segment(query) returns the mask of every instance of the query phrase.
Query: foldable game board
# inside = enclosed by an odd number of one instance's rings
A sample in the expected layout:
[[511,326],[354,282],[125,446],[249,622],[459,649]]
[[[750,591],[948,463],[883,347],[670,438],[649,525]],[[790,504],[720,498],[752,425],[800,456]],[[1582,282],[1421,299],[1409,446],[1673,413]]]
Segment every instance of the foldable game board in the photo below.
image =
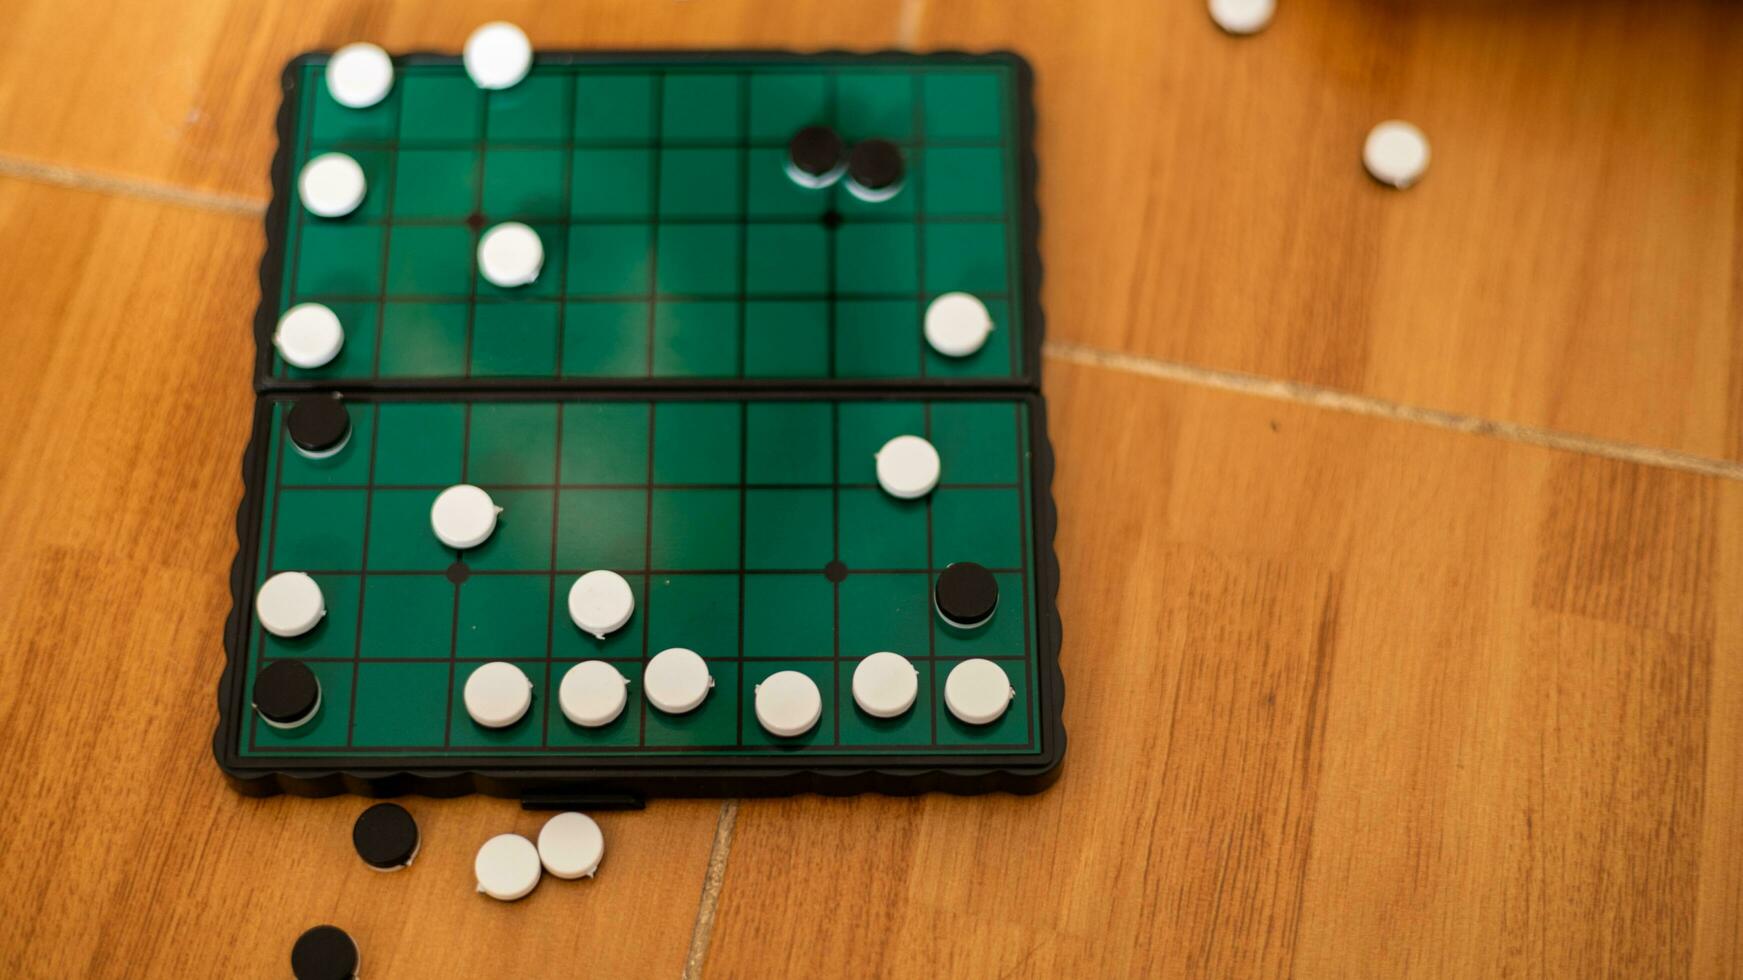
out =
[[[449,56],[400,57],[392,94],[367,110],[343,108],[325,92],[323,54],[300,57],[287,68],[257,332],[257,406],[247,455],[215,752],[244,793],[487,793],[599,805],[661,795],[1037,790],[1053,780],[1064,749],[1050,451],[1039,384],[1040,307],[1028,66],[1011,55],[709,53],[543,54],[521,85],[487,94]],[[866,204],[839,188],[804,190],[782,172],[787,138],[813,122],[900,145],[908,175],[894,199]],[[291,732],[265,725],[249,707],[254,675],[281,656],[309,664],[324,692],[317,717]],[[570,664],[605,659],[632,681],[624,715],[602,728],[575,727],[555,707],[555,687]],[[716,686],[696,712],[668,716],[638,697],[641,665],[668,646],[693,648],[708,661]],[[544,271],[531,286],[502,290],[479,277],[473,255],[481,230],[508,219],[533,225],[547,248]],[[469,672],[496,659],[518,664],[535,685],[531,712],[508,729],[480,728],[457,702]],[[289,640],[267,634],[253,617],[253,595],[270,574],[306,571],[322,586],[328,614],[312,632]],[[270,336],[282,311],[308,301],[332,307],[347,328],[340,356],[319,370],[293,369],[278,358]],[[903,717],[878,719],[856,709],[848,682],[859,659],[880,649],[901,652],[920,669],[920,698]],[[363,206],[342,220],[305,214],[293,178],[311,156],[336,149],[358,160],[369,182]],[[920,322],[932,297],[960,289],[984,300],[997,326],[987,345],[968,358],[944,358],[926,345]],[[778,669],[806,673],[824,693],[820,724],[796,739],[765,733],[750,707],[754,685]],[[577,575],[601,567],[624,574],[637,598],[632,621],[602,642],[574,627],[562,598]],[[988,625],[967,632],[942,623],[930,596],[936,574],[957,560],[984,564],[999,580],[1000,606]],[[999,662],[1017,695],[998,722],[965,726],[941,702],[944,674],[971,656]],[[429,533],[430,502],[445,486],[481,485],[505,511],[483,546],[458,553]],[[941,484],[921,500],[895,500],[876,484],[872,452],[901,433],[927,437],[944,460]],[[349,411],[353,435],[338,454],[315,460],[287,447],[284,418],[292,397],[337,392]]]

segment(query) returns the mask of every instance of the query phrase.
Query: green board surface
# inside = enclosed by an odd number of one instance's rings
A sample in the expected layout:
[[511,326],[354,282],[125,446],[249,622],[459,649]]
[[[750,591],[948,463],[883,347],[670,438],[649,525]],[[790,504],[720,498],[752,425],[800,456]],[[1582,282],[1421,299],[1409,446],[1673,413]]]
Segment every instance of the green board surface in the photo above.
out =
[[[258,554],[246,595],[275,571],[307,571],[322,587],[329,614],[312,633],[289,641],[268,635],[249,617],[244,648],[246,685],[272,657],[308,662],[322,682],[323,703],[314,721],[291,732],[269,728],[250,712],[238,731],[238,754],[252,762],[339,757],[402,763],[471,757],[744,756],[785,753],[808,756],[1035,755],[1041,751],[1030,403],[1027,399],[921,400],[656,399],[563,401],[360,397],[348,401],[354,431],[342,451],[322,460],[302,456],[284,439],[285,400],[263,398]],[[629,705],[618,721],[597,730],[574,727],[554,704],[564,670],[583,659],[606,659],[631,680]],[[693,648],[708,661],[716,686],[700,709],[677,717],[655,710],[641,695],[640,670],[648,657],[671,645]],[[976,561],[994,570],[1000,585],[999,609],[986,627],[964,634],[940,623],[929,600],[932,577],[954,561]],[[469,672],[494,659],[516,663],[535,685],[532,709],[520,723],[496,731],[473,724],[458,699]],[[1007,715],[989,726],[963,726],[942,705],[943,679],[954,664],[972,656],[995,660],[1018,693]],[[854,707],[849,684],[857,660],[882,649],[909,656],[920,670],[920,700],[902,717],[876,720]],[[628,625],[601,642],[579,631],[566,615],[566,589],[581,573],[598,567],[618,570],[630,581],[638,606]],[[812,676],[823,693],[823,719],[805,736],[776,739],[758,726],[751,697],[759,680],[780,669]],[[429,527],[429,507],[442,488],[463,481],[485,487],[505,512],[488,542],[463,554],[441,546]],[[945,460],[940,487],[921,501],[895,501],[876,486],[873,452],[901,433],[927,436]]]
[[[481,92],[454,63],[403,63],[388,98],[365,110],[342,107],[326,91],[321,57],[295,65],[287,178],[315,155],[338,150],[358,160],[369,186],[361,207],[345,219],[320,219],[287,193],[273,318],[298,302],[321,302],[336,311],[347,334],[339,358],[323,368],[302,371],[269,357],[266,382],[409,383],[437,378],[529,383],[637,379],[1011,380],[1029,376],[1026,307],[1017,68],[999,60],[880,60],[846,56],[762,60],[749,56],[685,61],[544,61],[509,91]],[[875,205],[856,199],[843,187],[802,189],[783,174],[786,141],[797,129],[816,122],[833,126],[849,141],[881,137],[901,145],[908,170],[899,194]],[[528,287],[501,289],[476,276],[475,249],[482,230],[511,219],[532,225],[546,247],[545,269]],[[925,344],[920,326],[929,299],[957,289],[982,297],[997,325],[986,346],[967,358],[943,358]]]

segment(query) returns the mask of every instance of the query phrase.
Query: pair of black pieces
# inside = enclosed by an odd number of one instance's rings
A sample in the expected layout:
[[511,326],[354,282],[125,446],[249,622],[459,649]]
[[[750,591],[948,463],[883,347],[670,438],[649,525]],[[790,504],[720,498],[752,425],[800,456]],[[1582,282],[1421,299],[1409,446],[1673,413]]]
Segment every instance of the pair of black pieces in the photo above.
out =
[[[381,803],[368,808],[358,818],[353,829],[353,844],[360,857],[373,868],[384,871],[395,870],[409,864],[419,845],[419,833],[415,821],[403,807],[392,803]],[[356,943],[344,930],[332,925],[320,925],[307,930],[296,940],[291,953],[291,964],[295,980],[350,980],[357,975],[360,956]]]
[[794,169],[818,181],[826,180],[841,169],[844,163],[848,179],[867,191],[880,192],[893,188],[902,181],[905,169],[901,151],[893,142],[881,139],[868,139],[855,144],[849,151],[838,133],[825,125],[811,125],[801,129],[789,140],[788,151],[789,162]]

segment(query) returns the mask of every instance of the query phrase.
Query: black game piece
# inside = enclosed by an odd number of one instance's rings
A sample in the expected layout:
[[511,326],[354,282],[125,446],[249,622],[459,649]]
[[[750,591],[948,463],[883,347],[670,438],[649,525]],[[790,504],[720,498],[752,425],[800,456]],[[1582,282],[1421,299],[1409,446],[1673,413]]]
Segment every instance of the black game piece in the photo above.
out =
[[296,980],[350,980],[356,976],[359,963],[359,953],[355,943],[347,933],[333,925],[320,925],[307,930],[296,940],[291,953],[291,966]]
[[948,565],[939,576],[934,589],[935,606],[940,615],[949,625],[964,629],[974,629],[986,623],[992,616],[998,604],[998,586],[995,577],[984,567],[974,562],[958,562]]
[[406,809],[395,803],[381,803],[370,807],[359,815],[353,827],[353,844],[359,856],[369,865],[377,870],[388,871],[397,870],[410,864],[418,850],[420,839],[417,823]]
[[869,139],[855,145],[850,153],[848,163],[848,176],[854,185],[880,199],[887,197],[901,182],[904,175],[904,163],[901,151],[894,143],[879,139]]
[[312,670],[302,661],[283,659],[273,661],[256,676],[253,694],[253,705],[263,718],[273,724],[290,727],[303,723],[317,710],[320,702],[320,685]]
[[339,447],[350,434],[351,428],[347,410],[339,398],[328,395],[311,395],[298,398],[292,403],[286,417],[286,427],[293,444],[301,451],[314,454],[327,453]]
[[790,140],[788,146],[788,165],[808,186],[823,187],[838,177],[843,164],[844,145],[839,135],[830,126],[812,125],[800,129]]

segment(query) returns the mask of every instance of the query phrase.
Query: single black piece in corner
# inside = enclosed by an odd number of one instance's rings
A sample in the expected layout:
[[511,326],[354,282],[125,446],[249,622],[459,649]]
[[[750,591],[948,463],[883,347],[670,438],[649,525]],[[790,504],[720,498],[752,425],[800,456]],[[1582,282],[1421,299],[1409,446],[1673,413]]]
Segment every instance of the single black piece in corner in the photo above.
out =
[[350,435],[351,425],[348,412],[341,398],[331,394],[314,394],[297,398],[291,405],[286,415],[286,428],[293,444],[304,453],[313,454],[328,453],[340,447]]
[[302,723],[315,713],[320,704],[320,689],[318,680],[312,670],[301,661],[288,659],[274,660],[258,673],[255,680],[252,703],[255,708],[267,722],[288,727]]
[[420,841],[419,830],[415,820],[405,808],[395,803],[380,803],[366,809],[358,816],[353,828],[353,844],[360,858],[373,868],[384,871],[397,870],[410,864],[418,850]]
[[845,147],[841,138],[831,127],[820,125],[809,125],[797,131],[790,140],[787,149],[789,166],[800,175],[819,185],[838,176],[843,163]]
[[934,588],[934,600],[937,611],[949,625],[962,629],[975,629],[990,620],[998,604],[998,584],[993,574],[981,565],[973,562],[956,562],[947,566],[939,576]]
[[359,959],[359,954],[355,943],[347,933],[333,925],[320,925],[307,930],[296,940],[291,953],[291,966],[295,980],[350,980],[356,976]]
[[868,139],[855,145],[850,153],[847,167],[850,180],[864,190],[874,192],[886,192],[900,184],[904,176],[905,166],[901,150],[892,142],[880,139]]

